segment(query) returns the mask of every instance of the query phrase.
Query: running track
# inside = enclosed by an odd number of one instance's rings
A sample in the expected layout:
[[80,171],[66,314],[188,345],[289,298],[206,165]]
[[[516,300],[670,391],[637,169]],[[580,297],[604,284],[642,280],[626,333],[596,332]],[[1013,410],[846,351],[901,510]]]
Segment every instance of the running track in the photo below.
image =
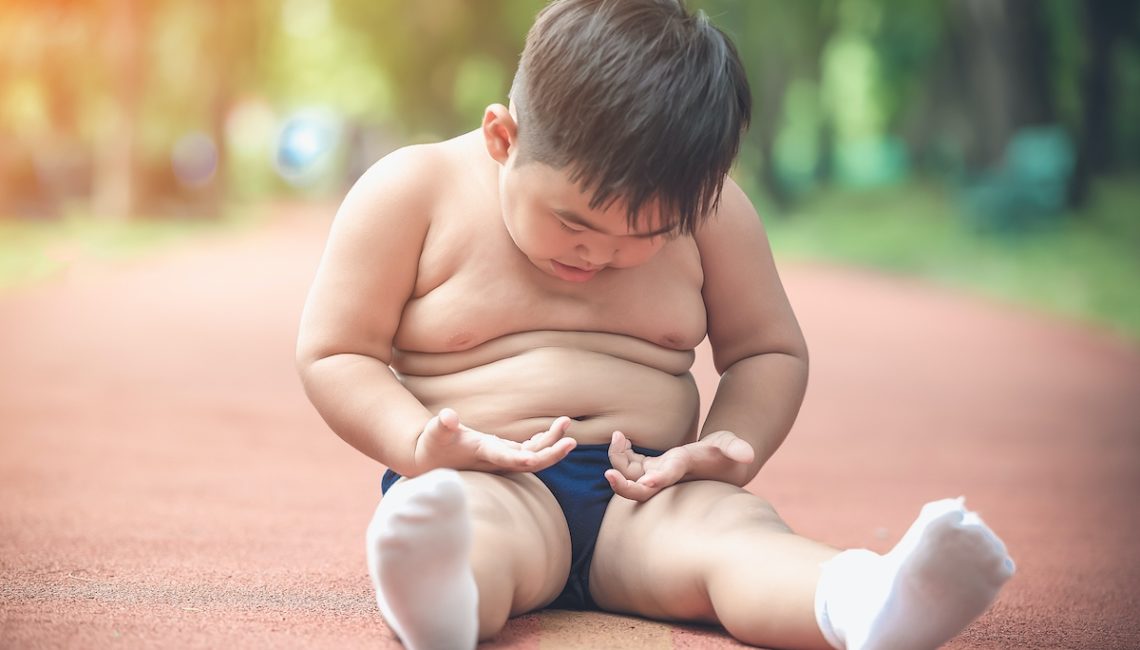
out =
[[[58,281],[0,296],[0,648],[397,648],[374,608],[364,564],[362,533],[377,499],[379,469],[331,434],[307,404],[293,370],[292,351],[298,316],[328,226],[328,209],[291,208],[267,227],[233,238],[203,240],[126,265],[77,265]],[[800,418],[787,443],[751,487],[771,499],[796,530],[836,545],[887,550],[927,500],[963,494],[1006,541],[1019,569],[993,608],[947,648],[1140,648],[1140,353],[1140,348],[1102,333],[908,280],[827,266],[787,265],[782,274],[812,349],[812,380]],[[737,648],[722,632],[599,614],[545,612],[516,619],[490,648]],[[716,380],[703,359],[696,372],[706,396]]]

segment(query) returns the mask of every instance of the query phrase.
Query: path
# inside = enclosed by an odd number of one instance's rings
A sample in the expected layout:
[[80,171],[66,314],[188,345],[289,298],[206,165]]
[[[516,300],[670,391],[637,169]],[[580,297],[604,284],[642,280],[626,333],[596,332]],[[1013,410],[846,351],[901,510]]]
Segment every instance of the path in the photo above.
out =
[[[0,297],[0,647],[396,648],[374,609],[363,560],[362,533],[376,500],[378,469],[328,431],[304,398],[293,370],[292,351],[299,311],[323,243],[328,218],[296,209],[262,230],[231,239],[200,241],[171,253],[109,269],[88,269],[44,286]],[[926,500],[962,494],[1004,538],[1020,569],[993,609],[948,648],[1140,648],[1140,407],[1140,351],[1104,335],[914,282],[826,267],[792,265],[783,274],[812,349],[812,383],[797,427],[754,487],[773,500],[795,529],[837,545],[888,549]],[[517,619],[491,648],[739,648],[720,632],[598,614],[546,612]],[[714,386],[706,363],[698,369],[703,392]]]

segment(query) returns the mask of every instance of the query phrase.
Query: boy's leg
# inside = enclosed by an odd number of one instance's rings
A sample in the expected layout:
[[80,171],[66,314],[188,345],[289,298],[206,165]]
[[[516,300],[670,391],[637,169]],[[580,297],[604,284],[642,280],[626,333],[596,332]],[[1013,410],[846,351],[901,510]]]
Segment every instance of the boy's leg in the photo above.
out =
[[436,470],[417,478],[400,480],[382,499],[367,533],[368,561],[381,610],[390,625],[409,648],[474,647],[475,638],[491,638],[503,627],[508,617],[538,608],[555,599],[565,582],[570,562],[570,544],[567,526],[556,501],[538,479],[529,474],[494,475],[485,473]]
[[830,648],[816,625],[813,605],[820,564],[839,554],[838,550],[793,534],[767,502],[730,484],[708,481],[682,483],[662,491],[642,505],[617,496],[612,500],[601,527],[590,571],[591,594],[602,609],[661,619],[720,623],[735,637],[750,644],[776,648]]
[[[909,648],[934,648],[954,635],[987,607],[1013,568],[1000,541],[973,514],[967,514],[958,499],[929,504],[897,547],[884,557],[865,551],[840,552],[792,533],[765,501],[731,485],[713,482],[691,482],[668,488],[641,505],[616,497],[608,510],[599,535],[590,577],[591,593],[602,608],[663,619],[719,622],[735,637],[750,644],[784,648]],[[820,630],[819,619],[829,620],[830,644]]]

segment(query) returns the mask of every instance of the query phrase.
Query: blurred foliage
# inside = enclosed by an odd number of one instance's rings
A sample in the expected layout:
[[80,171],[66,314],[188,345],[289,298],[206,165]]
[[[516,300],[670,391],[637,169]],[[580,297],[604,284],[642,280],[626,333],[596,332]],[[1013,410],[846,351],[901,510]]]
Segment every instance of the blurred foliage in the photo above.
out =
[[[243,0],[37,0],[0,0],[0,222],[76,223],[104,219],[223,216],[239,205],[283,195],[336,196],[376,159],[406,142],[443,138],[477,127],[485,105],[505,101],[526,32],[545,0]],[[1116,231],[1102,213],[1123,210],[1120,220],[1140,220],[1132,186],[1102,179],[1134,178],[1140,159],[1140,3],[1111,0],[687,0],[735,39],[752,83],[755,111],[734,176],[786,235],[840,231],[853,242],[881,239],[883,248],[902,247],[876,259],[917,256],[947,240],[992,247],[996,260],[1026,261],[1009,242],[1050,247]],[[894,215],[925,233],[934,219],[941,235],[892,241],[861,229],[893,230],[891,219],[870,221],[867,211]],[[1132,259],[1134,252],[1108,246],[1100,254]],[[967,273],[972,267],[965,243],[958,254]],[[15,226],[0,231],[0,237],[15,239]],[[1106,263],[1077,255],[1082,265]]]
[[[446,137],[474,127],[485,104],[505,100],[524,35],[544,0],[431,0],[250,0],[246,2],[163,0],[53,0],[34,3],[0,0],[0,213],[62,215],[69,204],[97,201],[117,187],[131,199],[120,204],[129,211],[154,213],[182,203],[204,213],[228,197],[256,197],[290,188],[273,174],[273,136],[294,111],[317,108],[332,112],[343,125],[337,163],[325,167],[340,180],[319,185],[318,191],[338,191],[372,160],[402,142]],[[752,82],[757,108],[739,163],[742,182],[786,210],[800,197],[826,185],[876,186],[932,174],[954,184],[1000,169],[1005,148],[1023,128],[1056,127],[1071,140],[1078,179],[1140,165],[1140,25],[1134,3],[1088,0],[689,0],[736,40]],[[217,174],[207,183],[188,183],[171,172],[171,151],[190,133],[207,133],[217,146]],[[1020,193],[997,176],[982,179],[987,192]],[[1085,198],[1078,187],[1066,197],[1071,204]]]
[[922,183],[858,192],[836,188],[815,194],[796,206],[794,219],[767,219],[770,238],[779,261],[804,260],[838,262],[922,278],[953,288],[966,289],[1006,301],[1094,323],[1140,342],[1140,302],[1136,298],[1136,287],[1140,286],[1140,206],[1140,194],[1135,191],[1140,178],[1129,176],[1098,181],[1100,200],[1069,219],[1057,219],[1028,237],[1006,233],[999,236],[962,227],[952,194],[938,184]]

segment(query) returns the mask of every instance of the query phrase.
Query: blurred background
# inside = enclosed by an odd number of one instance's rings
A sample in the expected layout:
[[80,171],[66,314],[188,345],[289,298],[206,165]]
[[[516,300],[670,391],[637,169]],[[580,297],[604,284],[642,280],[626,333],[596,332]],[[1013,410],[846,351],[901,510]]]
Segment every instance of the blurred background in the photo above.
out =
[[[856,264],[930,279],[1100,325],[1140,342],[1140,3],[1129,0],[689,0],[735,39],[751,79],[756,111],[734,176],[752,197],[766,221],[778,257]],[[399,145],[453,136],[478,126],[485,104],[504,101],[526,31],[544,0],[0,0],[0,290],[41,281],[80,259],[120,257],[206,231],[229,232],[271,219],[284,203],[313,201],[330,207],[371,163]]]

